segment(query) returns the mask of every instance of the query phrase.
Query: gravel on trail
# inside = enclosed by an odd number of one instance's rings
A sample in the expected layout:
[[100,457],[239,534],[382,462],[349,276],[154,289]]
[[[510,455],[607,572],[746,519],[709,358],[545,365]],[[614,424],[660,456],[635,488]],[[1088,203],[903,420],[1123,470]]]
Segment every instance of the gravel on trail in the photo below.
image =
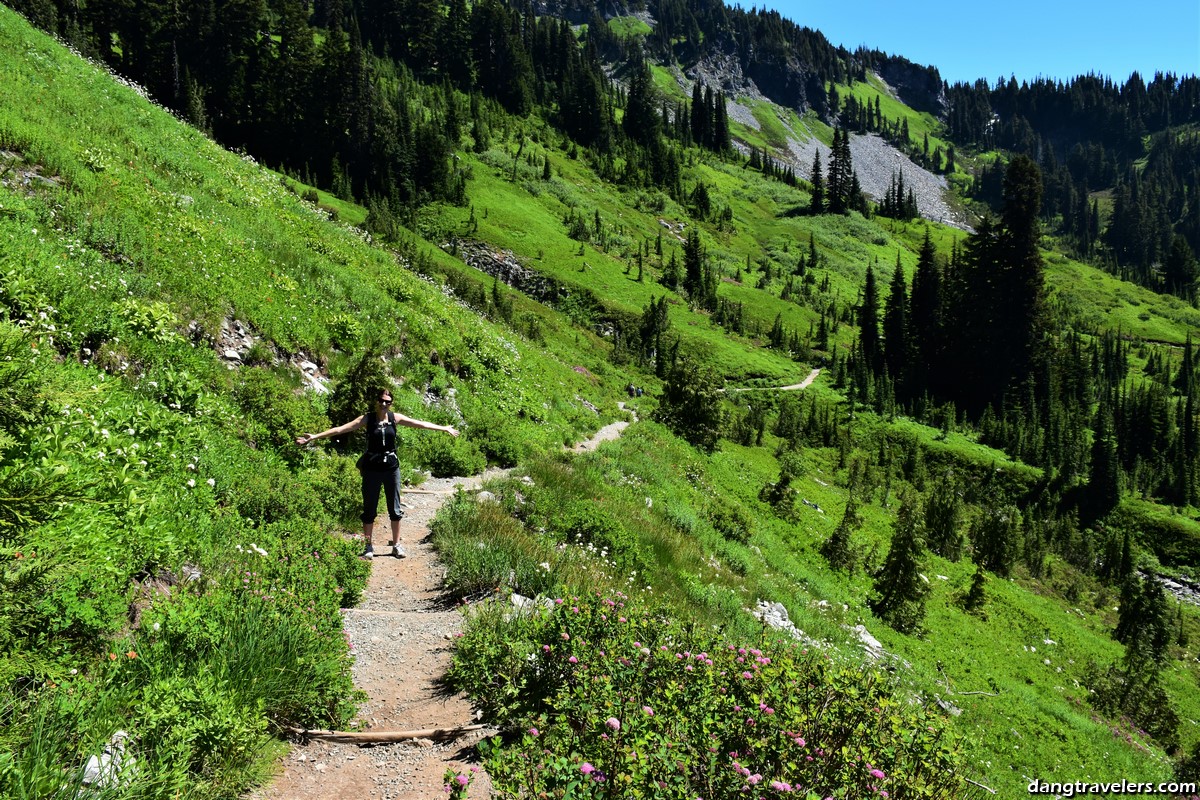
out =
[[[429,524],[440,505],[453,495],[456,485],[473,490],[494,473],[469,478],[433,479],[404,494],[406,514],[401,526],[401,541],[409,556],[404,559],[377,555],[361,605],[343,611],[345,630],[355,655],[353,670],[356,685],[368,695],[356,719],[358,730],[395,731],[466,726],[478,723],[475,711],[467,697],[448,691],[443,684],[455,635],[462,630],[462,615],[442,591],[443,570],[429,540]],[[412,740],[394,744],[359,745],[334,743],[315,739],[297,744],[279,763],[276,781],[252,796],[251,800],[420,800],[445,797],[443,776],[448,767],[466,773],[473,767],[477,769],[467,797],[478,800],[491,796],[491,783],[479,764],[473,745],[497,731],[485,727],[448,741]],[[386,520],[376,521],[376,552],[385,552]]]

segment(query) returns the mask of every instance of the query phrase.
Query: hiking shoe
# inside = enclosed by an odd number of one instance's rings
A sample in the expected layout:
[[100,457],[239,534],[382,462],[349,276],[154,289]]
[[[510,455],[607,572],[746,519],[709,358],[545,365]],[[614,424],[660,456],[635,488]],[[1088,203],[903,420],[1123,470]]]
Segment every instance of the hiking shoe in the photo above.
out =
[[367,545],[364,551],[361,556],[361,558],[369,560],[373,559],[375,554],[374,553],[372,545]]
[[404,550],[399,544],[394,545],[392,555],[397,558],[405,558],[406,554]]

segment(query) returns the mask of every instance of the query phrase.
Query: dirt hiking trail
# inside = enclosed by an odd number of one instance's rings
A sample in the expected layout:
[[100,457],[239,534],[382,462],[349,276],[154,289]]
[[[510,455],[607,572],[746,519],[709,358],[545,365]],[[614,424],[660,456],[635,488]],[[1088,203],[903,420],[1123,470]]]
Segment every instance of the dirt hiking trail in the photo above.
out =
[[[356,658],[353,668],[355,684],[368,695],[352,727],[365,731],[398,731],[467,726],[477,722],[470,702],[464,695],[447,692],[441,681],[449,666],[453,637],[462,627],[462,616],[442,591],[442,569],[430,542],[429,524],[440,507],[459,487],[476,489],[488,475],[469,478],[435,479],[404,493],[405,515],[399,536],[408,558],[375,557],[362,601],[357,607],[343,610],[344,627]],[[448,766],[465,773],[475,764],[474,744],[497,731],[484,728],[444,742],[420,739],[391,744],[360,745],[311,740],[297,745],[283,758],[275,782],[252,796],[256,800],[412,800],[445,797],[443,776]],[[469,798],[489,798],[491,786],[481,768],[469,790]],[[376,521],[376,552],[386,552],[387,526]]]
[[[429,523],[458,487],[477,490],[483,482],[506,472],[492,469],[479,477],[431,479],[404,494],[405,513],[400,535],[407,558],[376,556],[360,605],[343,611],[344,627],[356,657],[353,669],[355,684],[368,695],[355,720],[364,732],[404,731],[466,727],[478,724],[472,704],[464,695],[448,691],[442,682],[449,666],[453,640],[462,627],[462,615],[443,590],[443,568],[430,541]],[[473,800],[491,797],[491,785],[473,749],[477,741],[498,732],[487,727],[444,740],[418,739],[366,746],[312,739],[297,745],[281,760],[275,781],[251,796],[251,800],[423,800],[446,797],[443,778],[448,767],[464,773],[477,768],[467,796]],[[629,422],[619,421],[604,427],[591,438],[571,449],[583,453],[619,436]],[[377,520],[375,538],[376,552],[386,552],[386,524]]]

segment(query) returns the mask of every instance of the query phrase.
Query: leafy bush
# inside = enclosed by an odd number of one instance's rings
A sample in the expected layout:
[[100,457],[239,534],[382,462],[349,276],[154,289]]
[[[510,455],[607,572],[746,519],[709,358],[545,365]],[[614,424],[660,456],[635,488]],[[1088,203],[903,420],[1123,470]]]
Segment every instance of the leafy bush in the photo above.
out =
[[514,467],[528,452],[526,441],[518,427],[504,419],[494,415],[481,420],[477,418],[467,435],[469,439],[476,442],[487,458],[488,462],[506,468]]
[[244,771],[252,763],[267,740],[266,720],[260,715],[257,704],[245,704],[237,694],[230,693],[212,673],[200,672],[194,675],[174,675],[155,680],[144,687],[140,703],[143,712],[136,732],[141,742],[153,749],[155,762],[173,765],[181,773],[187,772],[210,780],[229,779],[232,771]]
[[243,435],[253,446],[270,448],[291,464],[298,463],[304,452],[293,443],[299,432],[325,430],[328,421],[314,409],[310,396],[296,394],[268,369],[247,368],[239,371],[234,388],[234,396],[245,415]]
[[583,598],[555,599],[551,608],[507,620],[500,608],[476,613],[456,647],[450,679],[478,700],[495,722],[515,732],[510,747],[496,740],[480,745],[494,786],[503,796],[703,798],[743,798],[748,791],[798,792],[807,797],[875,798],[886,791],[901,797],[954,798],[969,796],[969,787],[956,771],[959,747],[939,717],[908,700],[886,676],[838,664],[826,654],[810,654],[795,644],[770,642],[741,647],[654,611],[619,593]]
[[432,433],[420,436],[412,450],[414,457],[436,477],[449,477],[474,475],[482,472],[487,465],[487,459],[477,443],[464,436],[454,438],[438,433]]
[[585,547],[590,545],[601,552],[602,557],[611,556],[612,561],[622,569],[641,569],[643,565],[637,538],[630,532],[604,507],[586,500],[571,500],[558,505],[550,520],[551,528],[560,541]]
[[713,502],[705,507],[705,515],[715,530],[728,540],[744,544],[749,541],[753,533],[753,517],[739,504],[732,503],[727,500],[720,502]]

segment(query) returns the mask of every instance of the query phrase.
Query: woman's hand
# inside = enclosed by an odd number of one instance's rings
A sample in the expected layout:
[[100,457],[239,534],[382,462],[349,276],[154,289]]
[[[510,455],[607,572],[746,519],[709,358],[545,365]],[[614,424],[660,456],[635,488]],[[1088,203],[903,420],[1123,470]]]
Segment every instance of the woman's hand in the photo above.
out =
[[303,434],[295,439],[295,443],[300,446],[306,445],[310,443],[316,439],[316,436],[312,434]]
[[455,437],[459,436],[459,431],[451,426],[444,426],[443,429],[445,432]]

